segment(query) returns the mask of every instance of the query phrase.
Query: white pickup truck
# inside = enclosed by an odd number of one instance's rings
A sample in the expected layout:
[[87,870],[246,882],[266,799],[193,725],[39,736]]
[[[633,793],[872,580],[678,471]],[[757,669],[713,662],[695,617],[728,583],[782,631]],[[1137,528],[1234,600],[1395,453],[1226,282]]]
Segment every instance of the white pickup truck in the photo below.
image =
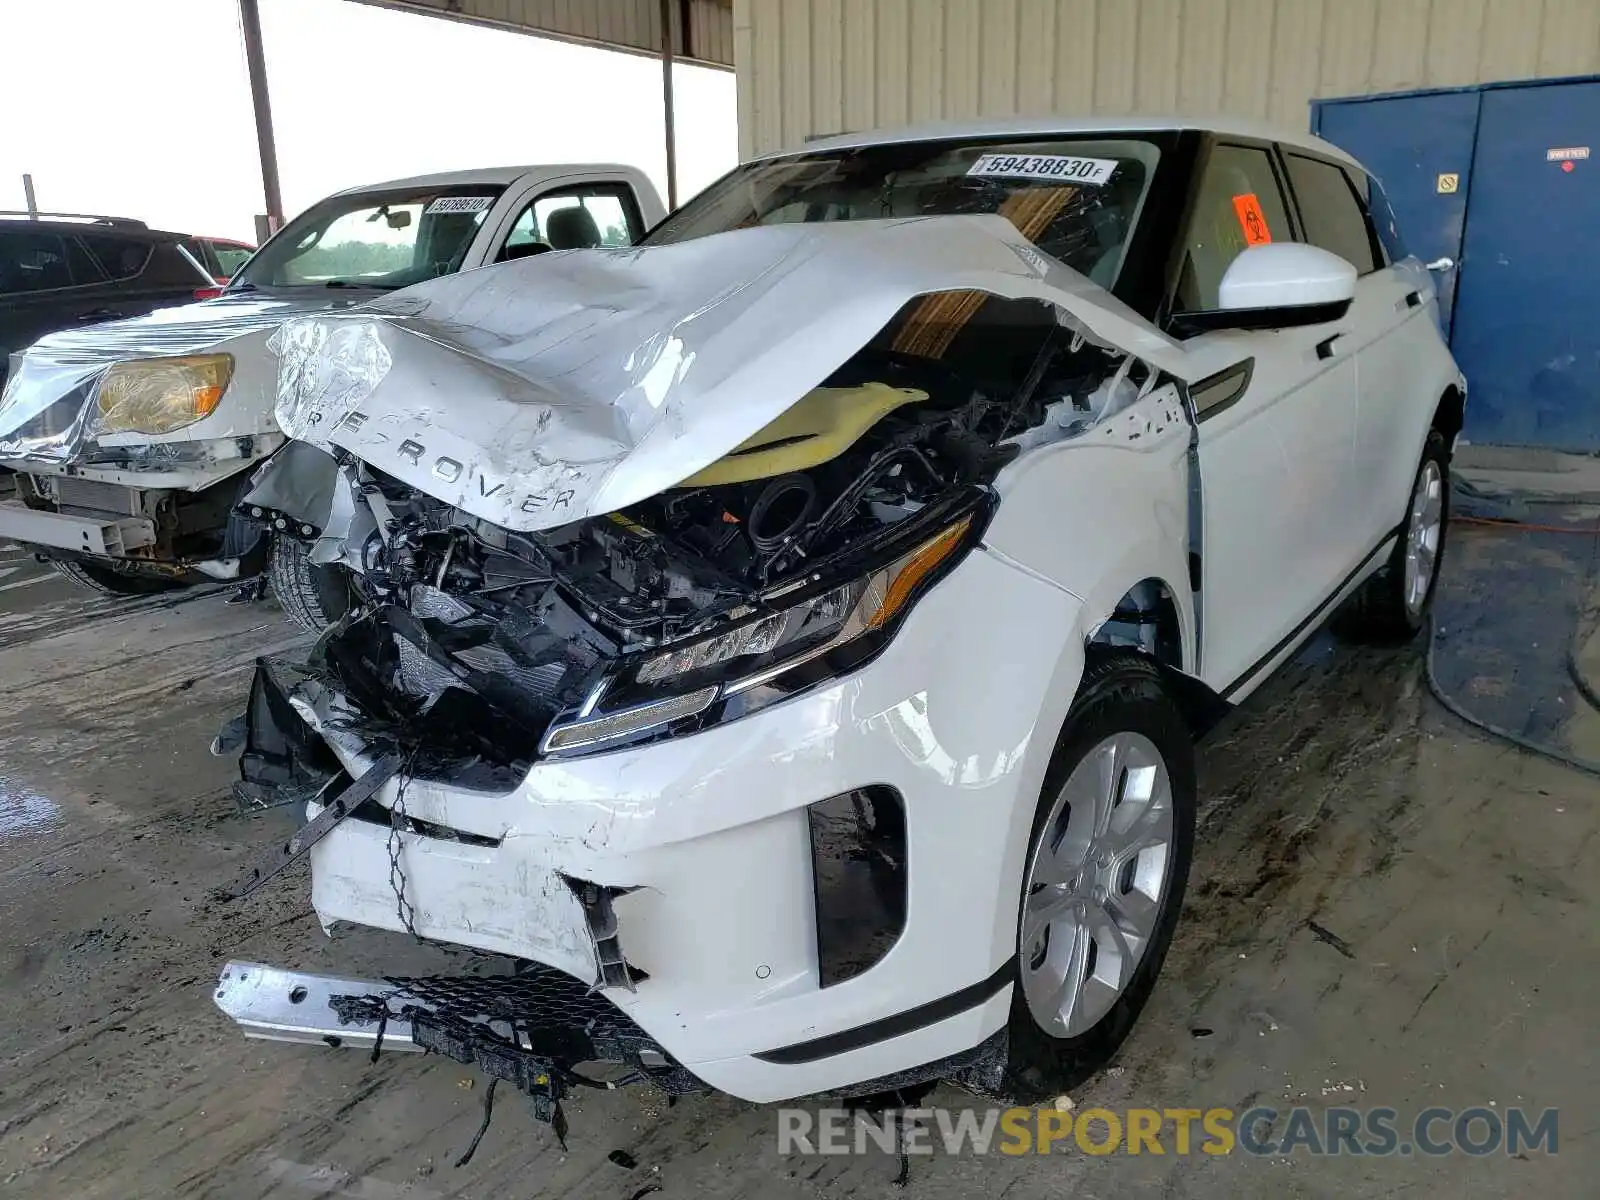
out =
[[665,215],[657,192],[641,171],[617,164],[512,166],[425,176],[340,191],[300,214],[255,254],[218,298],[50,336],[14,356],[0,409],[0,464],[17,472],[18,496],[0,504],[0,538],[23,543],[81,584],[120,595],[143,594],[212,579],[249,578],[269,569],[276,596],[293,619],[318,628],[345,606],[343,575],[313,567],[297,543],[278,544],[263,526],[234,511],[255,466],[286,441],[273,416],[277,363],[266,342],[287,317],[348,307],[428,279],[549,251],[630,244]]

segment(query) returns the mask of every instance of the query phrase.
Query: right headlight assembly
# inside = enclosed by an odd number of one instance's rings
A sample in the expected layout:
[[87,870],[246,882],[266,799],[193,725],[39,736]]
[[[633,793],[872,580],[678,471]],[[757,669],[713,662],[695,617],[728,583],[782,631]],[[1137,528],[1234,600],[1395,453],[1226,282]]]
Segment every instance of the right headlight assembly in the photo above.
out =
[[112,365],[104,374],[96,389],[97,418],[94,432],[100,434],[136,433],[154,436],[173,432],[195,423],[215,411],[232,377],[235,359],[228,353],[203,354],[130,360]]
[[729,716],[741,715],[861,665],[885,646],[896,626],[922,591],[958,561],[983,527],[977,511],[968,511],[884,564],[843,583],[806,581],[766,594],[767,611],[719,632],[638,656],[593,694],[580,711],[551,727],[541,747],[546,755],[608,749],[721,706]]

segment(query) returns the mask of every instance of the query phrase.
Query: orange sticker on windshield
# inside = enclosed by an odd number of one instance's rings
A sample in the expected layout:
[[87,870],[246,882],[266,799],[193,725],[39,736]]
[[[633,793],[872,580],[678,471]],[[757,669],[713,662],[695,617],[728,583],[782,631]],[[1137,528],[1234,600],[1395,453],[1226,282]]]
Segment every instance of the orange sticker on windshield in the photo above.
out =
[[1234,195],[1233,203],[1246,243],[1251,246],[1267,244],[1272,242],[1272,236],[1258,199],[1254,193]]

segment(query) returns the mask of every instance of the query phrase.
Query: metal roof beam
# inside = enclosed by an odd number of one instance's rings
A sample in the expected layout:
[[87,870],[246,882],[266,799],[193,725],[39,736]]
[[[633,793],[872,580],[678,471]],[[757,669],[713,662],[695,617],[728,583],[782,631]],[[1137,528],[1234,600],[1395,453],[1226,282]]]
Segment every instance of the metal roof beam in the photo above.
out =
[[[663,53],[662,8],[658,0],[354,0],[363,3],[653,57]],[[731,69],[733,65],[732,0],[677,0],[675,18],[670,20],[673,59],[694,65]]]

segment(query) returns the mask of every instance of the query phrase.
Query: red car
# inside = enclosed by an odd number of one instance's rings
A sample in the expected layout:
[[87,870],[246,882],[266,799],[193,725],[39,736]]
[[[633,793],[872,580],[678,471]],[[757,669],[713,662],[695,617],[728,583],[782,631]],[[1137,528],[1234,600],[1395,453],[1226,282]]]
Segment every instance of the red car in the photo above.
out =
[[219,285],[225,285],[236,271],[255,252],[256,246],[232,239],[194,236],[183,242],[184,247]]

